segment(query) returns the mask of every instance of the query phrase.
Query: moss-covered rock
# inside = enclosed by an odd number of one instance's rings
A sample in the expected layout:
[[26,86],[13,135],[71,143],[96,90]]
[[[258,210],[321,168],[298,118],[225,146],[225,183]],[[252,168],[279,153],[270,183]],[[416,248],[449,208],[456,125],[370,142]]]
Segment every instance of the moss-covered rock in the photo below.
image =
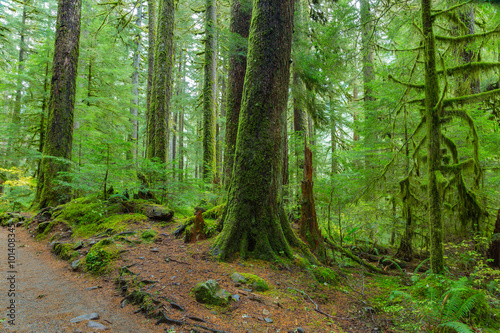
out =
[[55,243],[54,243],[52,251],[62,259],[65,260],[71,260],[77,257],[79,254],[78,252],[73,250],[73,244],[71,243],[61,243],[57,242]]
[[228,304],[231,298],[231,294],[225,290],[221,288],[217,281],[211,279],[205,282],[201,282],[196,285],[193,290],[197,302],[211,305],[224,306]]
[[241,283],[246,284],[252,287],[255,291],[262,292],[269,290],[269,286],[265,280],[260,277],[259,276],[247,273],[233,273],[231,277],[234,281],[235,278],[239,278],[239,283]]
[[141,233],[141,239],[146,243],[152,243],[154,240],[156,236],[156,231],[149,229],[150,230],[146,230]]
[[119,257],[119,251],[114,241],[110,239],[104,239],[92,246],[91,250],[87,254],[85,258],[85,270],[92,273],[92,274],[97,275],[108,273],[112,269],[112,265],[115,260]]
[[326,283],[332,285],[336,285],[339,283],[339,279],[338,274],[329,268],[320,266],[318,267],[314,267],[314,266],[309,269],[318,283]]

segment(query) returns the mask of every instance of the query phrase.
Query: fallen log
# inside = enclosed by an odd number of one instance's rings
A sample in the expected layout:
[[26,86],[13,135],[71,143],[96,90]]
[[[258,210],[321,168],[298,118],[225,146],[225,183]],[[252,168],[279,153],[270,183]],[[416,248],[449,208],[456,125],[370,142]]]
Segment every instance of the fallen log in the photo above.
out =
[[324,238],[325,242],[332,250],[340,252],[345,255],[352,260],[361,265],[365,267],[371,271],[381,274],[387,274],[385,271],[371,264],[366,262],[358,257],[352,254],[350,251],[339,246],[331,240],[327,238]]

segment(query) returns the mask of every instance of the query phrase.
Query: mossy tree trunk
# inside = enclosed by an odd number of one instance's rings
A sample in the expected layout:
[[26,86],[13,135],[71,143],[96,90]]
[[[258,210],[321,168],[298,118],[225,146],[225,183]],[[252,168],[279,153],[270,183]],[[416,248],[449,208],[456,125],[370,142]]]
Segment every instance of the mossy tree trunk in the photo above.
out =
[[492,242],[488,251],[488,257],[489,259],[493,259],[493,261],[492,266],[500,268],[500,208],[497,213],[497,216],[495,226],[493,233],[493,238]]
[[313,177],[312,156],[312,152],[309,147],[305,143],[304,156],[304,169],[303,180],[301,186],[302,191],[301,210],[301,216],[299,226],[299,231],[300,235],[309,245],[314,253],[319,257],[321,261],[324,261],[326,253],[321,232],[318,225],[315,207],[315,204],[313,192]]
[[233,0],[231,10],[229,60],[226,111],[227,111],[226,122],[224,160],[224,174],[225,186],[228,187],[231,181],[231,176],[233,171],[234,157],[242,95],[247,63],[247,41],[249,33],[252,10],[252,0]]
[[[155,50],[156,28],[156,0],[148,0],[148,67],[147,85],[146,126],[146,151],[149,147],[149,142],[154,139],[154,130],[150,131],[149,128],[151,125],[149,124],[150,118],[150,111],[152,86],[153,82],[154,70],[154,54]],[[146,156],[148,156],[148,152],[146,152]]]
[[438,105],[440,91],[436,67],[436,56],[435,41],[433,29],[433,19],[431,13],[431,0],[421,0],[422,20],[422,25],[424,41],[425,64],[425,112],[427,128],[428,168],[428,183],[429,215],[430,237],[431,268],[434,274],[444,274],[443,224],[441,215],[442,209],[442,199],[440,194],[438,181],[442,178],[441,170],[441,153],[440,142],[441,138],[440,109]]
[[81,13],[82,0],[59,0],[56,28],[56,32],[49,105],[49,111],[46,135],[37,190],[38,196],[38,206],[41,208],[58,205],[69,200],[71,190],[68,186],[58,185],[55,180],[59,172],[69,172],[73,138],[73,123],[79,48]]
[[174,15],[175,11],[174,4],[174,0],[160,0],[158,11],[158,21],[155,45],[154,73],[150,104],[150,109],[148,123],[148,135],[149,139],[147,151],[149,160],[155,158],[164,163],[167,161],[168,141],[168,134],[172,89],[173,46],[174,26]]
[[216,103],[217,99],[217,49],[216,26],[216,0],[206,0],[205,17],[205,52],[204,75],[203,100],[203,159],[202,176],[205,182],[209,183],[214,181],[216,170],[216,113],[217,107]]
[[246,72],[236,146],[234,165],[227,205],[227,211],[224,217],[223,229],[213,245],[212,252],[223,260],[238,252],[241,257],[253,256],[258,258],[269,259],[279,256],[292,256],[290,245],[299,245],[299,241],[291,229],[283,207],[282,180],[285,116],[288,94],[291,49],[293,26],[294,0],[254,0],[248,50],[248,66]]

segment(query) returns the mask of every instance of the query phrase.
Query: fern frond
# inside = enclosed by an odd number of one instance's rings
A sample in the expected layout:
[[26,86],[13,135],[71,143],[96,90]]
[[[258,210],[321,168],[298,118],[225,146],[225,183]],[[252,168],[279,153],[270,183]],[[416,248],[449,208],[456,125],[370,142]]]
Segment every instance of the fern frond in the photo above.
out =
[[444,327],[453,329],[458,333],[474,333],[474,331],[467,325],[463,323],[454,321],[450,321],[452,322],[447,322],[439,325],[440,327]]

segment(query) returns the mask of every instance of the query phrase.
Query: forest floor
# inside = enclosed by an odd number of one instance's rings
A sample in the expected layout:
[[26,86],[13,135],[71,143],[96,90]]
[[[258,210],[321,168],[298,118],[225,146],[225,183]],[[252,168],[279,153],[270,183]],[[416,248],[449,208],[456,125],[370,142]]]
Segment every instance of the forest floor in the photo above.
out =
[[[337,287],[316,282],[308,271],[298,266],[278,264],[254,260],[223,262],[215,261],[208,253],[211,239],[188,244],[172,235],[179,223],[160,224],[150,221],[134,227],[157,230],[158,236],[152,244],[125,244],[120,252],[120,257],[114,264],[115,269],[108,275],[94,277],[81,271],[73,272],[69,263],[55,256],[48,246],[49,233],[44,241],[33,240],[33,226],[30,231],[20,227],[16,229],[18,255],[17,260],[17,315],[15,327],[10,327],[0,313],[1,330],[16,332],[94,332],[85,321],[77,324],[70,323],[70,318],[96,312],[101,316],[97,321],[106,326],[109,332],[292,332],[300,327],[306,332],[391,332],[391,321],[369,301],[377,296],[377,290],[367,286],[376,278],[359,268],[350,269],[348,275],[338,271],[342,277]],[[165,299],[174,304],[165,303],[164,312],[170,319],[182,321],[184,325],[176,325],[172,322],[155,325],[156,321],[138,312],[138,307],[130,304],[123,306],[124,297],[115,283],[120,267],[125,267],[137,278],[148,283],[141,289],[159,299]],[[212,278],[238,299],[225,307],[209,306],[196,302],[192,290],[195,285]],[[264,279],[271,288],[265,292],[253,292],[249,287],[235,284],[230,277],[233,272],[254,274]],[[7,283],[4,278],[0,284],[0,304],[7,304]],[[7,244],[6,228],[0,228],[0,244]],[[87,245],[79,250],[82,259],[89,249]],[[5,254],[1,263],[2,271],[7,271]],[[387,297],[384,291],[379,291],[379,297]],[[85,239],[86,244],[93,239]],[[51,233],[58,232],[56,227]]]

